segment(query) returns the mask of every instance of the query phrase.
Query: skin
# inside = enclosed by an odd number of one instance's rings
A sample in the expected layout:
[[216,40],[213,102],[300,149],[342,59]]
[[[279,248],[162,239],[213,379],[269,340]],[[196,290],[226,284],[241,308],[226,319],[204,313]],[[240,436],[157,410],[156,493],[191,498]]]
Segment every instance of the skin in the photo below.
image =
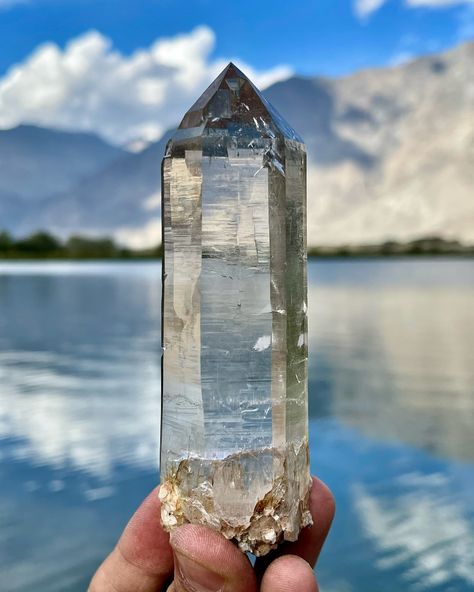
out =
[[88,592],[297,592],[319,592],[313,570],[329,530],[335,511],[334,499],[329,489],[319,479],[313,478],[310,506],[315,525],[303,530],[297,542],[283,544],[277,551],[258,559],[254,568],[247,557],[231,542],[218,533],[202,526],[187,524],[177,529],[170,535],[163,531],[160,522],[160,505],[157,488],[150,494],[138,509],[126,527],[115,548],[98,569],[91,582]]

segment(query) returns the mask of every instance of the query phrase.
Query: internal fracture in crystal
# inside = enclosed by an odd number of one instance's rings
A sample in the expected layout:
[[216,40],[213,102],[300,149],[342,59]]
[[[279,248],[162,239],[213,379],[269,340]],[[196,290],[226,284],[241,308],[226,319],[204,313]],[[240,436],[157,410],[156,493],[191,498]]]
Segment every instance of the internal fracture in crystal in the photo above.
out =
[[168,145],[162,168],[164,262],[163,267],[163,349],[161,479],[162,523],[168,530],[187,522],[205,524],[237,542],[241,549],[262,556],[284,540],[296,540],[301,528],[311,523],[308,503],[310,486],[307,429],[306,151],[303,142],[241,71],[231,63],[190,109]]

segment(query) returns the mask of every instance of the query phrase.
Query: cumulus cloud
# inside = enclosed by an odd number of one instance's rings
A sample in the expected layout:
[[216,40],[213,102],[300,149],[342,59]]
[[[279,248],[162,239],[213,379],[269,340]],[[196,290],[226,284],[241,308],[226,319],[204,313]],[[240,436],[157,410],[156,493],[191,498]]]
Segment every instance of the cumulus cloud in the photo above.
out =
[[[167,129],[177,123],[184,112],[227,63],[227,59],[210,59],[215,43],[215,34],[209,27],[201,26],[188,33],[159,39],[147,48],[138,50],[130,56],[123,55],[113,47],[111,40],[96,31],[92,31],[70,41],[63,50],[53,43],[47,43],[40,46],[22,63],[11,68],[0,81],[0,127],[7,128],[25,122],[61,128],[97,132],[114,143],[124,143],[138,137],[154,141]],[[244,63],[234,60],[261,88],[290,76],[292,71],[284,65],[266,71],[258,71]]]

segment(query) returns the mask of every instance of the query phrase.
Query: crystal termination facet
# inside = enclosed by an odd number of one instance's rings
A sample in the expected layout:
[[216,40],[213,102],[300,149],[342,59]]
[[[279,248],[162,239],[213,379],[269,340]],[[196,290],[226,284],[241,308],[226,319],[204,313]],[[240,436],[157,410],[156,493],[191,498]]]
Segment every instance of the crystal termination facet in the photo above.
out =
[[307,426],[306,151],[301,139],[234,64],[229,65],[186,114],[169,144],[162,165],[162,209],[164,252],[163,271],[163,321],[161,482],[162,522],[167,530],[188,522],[206,525],[235,540],[243,551],[264,555],[284,540],[295,541],[302,527],[312,523],[308,505],[310,486]]

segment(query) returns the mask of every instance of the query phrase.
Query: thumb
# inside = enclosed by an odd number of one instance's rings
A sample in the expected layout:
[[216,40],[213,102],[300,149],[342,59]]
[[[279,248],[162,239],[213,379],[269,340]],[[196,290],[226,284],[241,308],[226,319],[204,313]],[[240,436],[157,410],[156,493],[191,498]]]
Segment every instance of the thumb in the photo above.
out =
[[173,531],[170,537],[170,541],[174,556],[174,573],[173,592],[237,592],[257,592],[257,587],[255,575],[251,565],[246,556],[220,534],[202,526],[187,524]]

